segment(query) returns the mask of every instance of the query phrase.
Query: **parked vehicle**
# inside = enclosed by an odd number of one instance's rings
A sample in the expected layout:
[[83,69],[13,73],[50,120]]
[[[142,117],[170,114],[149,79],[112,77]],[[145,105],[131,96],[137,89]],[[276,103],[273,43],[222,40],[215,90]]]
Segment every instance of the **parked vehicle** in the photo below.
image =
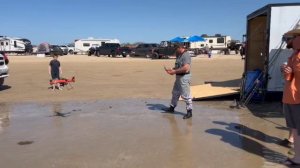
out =
[[132,53],[132,49],[129,47],[119,47],[117,50],[118,55],[123,55],[121,56],[125,57],[131,54]]
[[110,43],[119,43],[121,42],[117,39],[99,39],[89,38],[87,39],[83,39],[75,40],[74,45],[75,46],[74,50],[74,54],[84,54],[88,53],[89,49],[92,47],[97,47],[103,45],[101,44]]
[[59,55],[63,56],[64,54],[62,49],[57,45],[51,45],[47,43],[43,43],[39,45],[37,50],[37,54],[42,54],[49,55],[53,56],[51,55]]
[[9,70],[8,66],[7,66],[9,62],[9,60],[7,56],[4,52],[0,52],[0,85],[1,87],[4,83],[5,78],[9,76],[8,72]]
[[50,45],[50,54],[48,55],[58,55],[63,56],[64,54],[63,50],[57,45]]
[[145,44],[147,43],[143,44],[139,44],[136,48],[134,48],[131,55],[134,56],[143,56],[148,58],[152,56],[153,54],[153,50],[158,47],[159,47],[159,45],[154,43]]
[[97,47],[92,47],[89,49],[88,56],[94,55],[99,57],[101,55],[106,55],[114,57],[118,55],[123,55],[121,56],[126,57],[131,51],[129,47],[120,47],[120,44],[118,43],[106,43],[101,46]]
[[202,38],[206,39],[206,43],[205,45],[207,44],[209,48],[213,49],[214,50],[220,50],[227,49],[231,41],[231,37],[230,36],[220,35],[222,34],[217,34],[214,36],[208,36],[205,34],[204,34],[200,37],[204,37]]
[[73,43],[71,43],[67,45],[68,49],[68,53],[72,55],[73,53],[74,55],[75,48],[75,44]]
[[153,49],[152,55],[152,59],[156,59],[167,58],[170,56],[175,56],[176,49],[175,44],[177,43],[173,43],[168,41],[162,41],[159,46]]
[[231,40],[231,41],[228,45],[228,49],[231,51],[235,51],[236,54],[238,54],[241,49],[242,45],[242,43],[238,40]]
[[[153,48],[152,59],[154,59],[169,58],[171,56],[176,56],[176,44],[178,44],[173,42],[167,41],[162,41],[158,47],[154,49]],[[192,48],[194,49],[188,48],[188,44],[187,42],[185,46],[187,47],[187,50],[191,56],[192,57],[193,57],[199,54],[201,51],[201,53],[204,52],[200,49],[198,49]],[[197,51],[197,54],[196,53]]]
[[21,53],[26,54],[24,53],[31,54],[32,52],[32,46],[30,40],[23,38],[15,38],[3,36],[0,36],[0,51],[5,51],[7,53]]
[[63,54],[66,55],[68,54],[68,50],[69,51],[67,46],[65,45],[60,45],[59,47],[63,50]]

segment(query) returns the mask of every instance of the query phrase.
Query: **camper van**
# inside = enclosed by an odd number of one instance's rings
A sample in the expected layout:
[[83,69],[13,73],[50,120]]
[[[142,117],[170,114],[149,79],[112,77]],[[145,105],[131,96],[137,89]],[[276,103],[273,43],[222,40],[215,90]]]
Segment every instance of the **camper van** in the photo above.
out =
[[[204,34],[200,37],[204,37],[202,38],[206,39],[206,44],[207,44],[209,48],[211,48],[215,50],[220,50],[228,48],[229,45],[231,41],[231,37],[230,36],[220,35],[222,34],[217,34],[214,36],[209,36],[205,34]],[[204,45],[203,43],[202,45]]]
[[93,47],[98,47],[102,45],[102,44],[109,43],[118,43],[119,45],[120,41],[117,39],[99,39],[90,38],[86,39],[83,39],[75,40],[74,44],[75,44],[74,54],[86,54],[92,46]]
[[15,38],[3,36],[0,36],[0,51],[5,51],[7,53],[32,53],[32,46],[30,40],[23,38]]

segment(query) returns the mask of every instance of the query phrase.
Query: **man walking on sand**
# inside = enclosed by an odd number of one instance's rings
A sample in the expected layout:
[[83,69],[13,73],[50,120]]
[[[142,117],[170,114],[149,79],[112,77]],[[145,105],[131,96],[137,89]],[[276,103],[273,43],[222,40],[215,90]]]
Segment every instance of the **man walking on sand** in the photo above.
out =
[[190,71],[191,65],[191,59],[190,55],[186,50],[184,45],[182,44],[178,44],[176,51],[176,58],[175,67],[171,69],[165,68],[165,70],[168,74],[172,75],[176,74],[176,79],[173,87],[172,94],[172,98],[171,103],[169,108],[163,109],[165,111],[170,113],[174,113],[174,110],[177,105],[180,95],[186,104],[187,113],[188,114],[184,115],[183,119],[187,119],[192,117],[192,99],[190,93],[190,89],[191,75]]

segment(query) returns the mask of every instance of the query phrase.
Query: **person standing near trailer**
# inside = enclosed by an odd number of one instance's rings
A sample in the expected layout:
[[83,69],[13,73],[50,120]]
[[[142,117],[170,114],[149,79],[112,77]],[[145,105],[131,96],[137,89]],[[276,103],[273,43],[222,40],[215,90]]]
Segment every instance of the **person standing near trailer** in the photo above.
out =
[[183,119],[187,119],[192,117],[192,100],[190,92],[191,74],[190,70],[191,68],[191,57],[190,55],[183,44],[178,44],[176,47],[176,58],[175,67],[171,69],[169,69],[165,67],[165,71],[170,75],[176,75],[176,79],[173,87],[172,94],[172,98],[171,103],[169,108],[163,109],[165,111],[170,113],[174,113],[174,110],[177,105],[178,101],[180,97],[180,95],[185,102],[186,104],[187,115],[184,115]]
[[296,36],[292,41],[292,45],[294,52],[291,57],[289,57],[287,64],[282,64],[281,69],[284,75],[285,81],[285,83],[282,103],[283,101],[283,110],[285,115],[287,127],[291,129],[293,138],[294,140],[294,146],[295,154],[293,158],[288,158],[284,163],[284,164],[289,165],[300,165],[300,109],[300,36]]

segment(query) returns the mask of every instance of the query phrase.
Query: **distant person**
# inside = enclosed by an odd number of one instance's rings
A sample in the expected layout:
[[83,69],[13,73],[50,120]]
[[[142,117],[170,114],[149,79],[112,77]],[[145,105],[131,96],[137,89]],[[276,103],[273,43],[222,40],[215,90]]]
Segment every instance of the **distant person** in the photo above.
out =
[[245,59],[245,49],[246,45],[244,42],[241,46],[240,51],[241,59]]
[[293,158],[289,158],[283,163],[286,165],[300,165],[300,60],[300,36],[296,36],[291,43],[294,51],[292,55],[288,59],[288,63],[281,66],[281,71],[283,72],[285,80],[285,84],[284,89],[282,103],[283,101],[283,110],[285,115],[287,127],[291,129],[291,136],[293,137],[295,154]]
[[174,110],[177,105],[178,101],[180,97],[181,96],[184,101],[185,101],[186,105],[187,114],[184,115],[183,119],[187,119],[192,117],[192,99],[190,93],[191,71],[190,73],[191,67],[191,57],[190,55],[183,44],[179,44],[176,48],[176,58],[175,67],[171,69],[169,69],[165,67],[165,71],[169,74],[172,75],[176,75],[176,79],[173,87],[172,94],[172,98],[171,103],[169,108],[163,109],[165,111],[170,113],[174,113]]
[[54,83],[52,85],[52,90],[55,90],[55,84],[59,90],[62,90],[61,86],[60,88],[60,83],[55,83],[55,80],[59,80],[60,78],[61,73],[62,75],[62,70],[60,62],[58,60],[58,56],[56,55],[54,55],[52,60],[51,60],[49,64],[49,68],[48,70],[49,74],[51,77],[51,78]]
[[211,46],[208,51],[208,58],[211,58],[212,54],[212,51],[213,47]]
[[205,49],[206,52],[208,56],[208,58],[211,58],[212,51],[212,47],[209,47],[208,44],[206,44]]

